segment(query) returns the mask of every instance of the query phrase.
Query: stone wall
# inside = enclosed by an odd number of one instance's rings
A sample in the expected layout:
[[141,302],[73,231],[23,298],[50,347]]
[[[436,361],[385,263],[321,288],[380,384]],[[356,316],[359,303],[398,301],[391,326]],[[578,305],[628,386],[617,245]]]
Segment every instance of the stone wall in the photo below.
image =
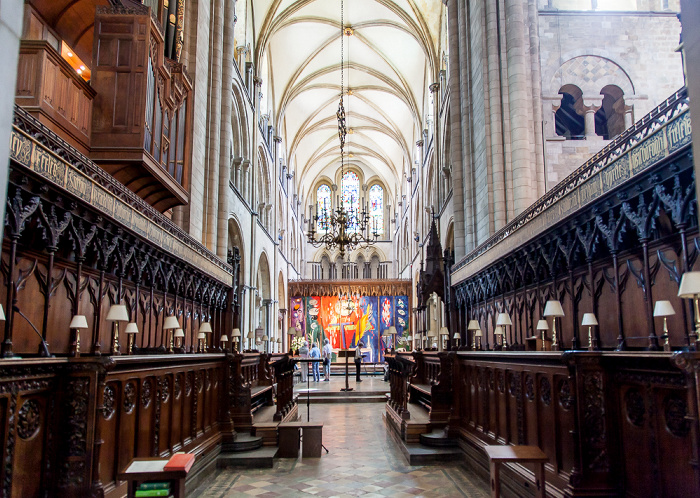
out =
[[550,189],[609,142],[597,136],[587,136],[585,140],[563,140],[555,134],[554,113],[559,106],[561,95],[557,92],[565,85],[576,85],[583,93],[583,107],[593,110],[600,106],[602,87],[614,84],[624,91],[624,103],[628,108],[630,123],[644,115],[683,85],[681,58],[675,51],[679,43],[680,25],[674,13],[629,12],[620,14],[605,12],[561,12],[542,10],[539,15],[540,55],[542,74],[543,122],[546,144],[546,188]]

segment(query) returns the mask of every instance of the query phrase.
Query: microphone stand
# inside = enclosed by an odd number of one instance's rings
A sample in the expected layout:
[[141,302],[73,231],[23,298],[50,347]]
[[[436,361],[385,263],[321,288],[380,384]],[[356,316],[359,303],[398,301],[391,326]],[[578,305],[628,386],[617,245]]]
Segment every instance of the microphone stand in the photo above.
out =
[[45,340],[41,334],[31,321],[22,313],[18,306],[13,306],[13,311],[19,314],[23,318],[24,318],[31,327],[39,337],[41,340],[41,347],[40,356],[45,357],[55,357],[49,353],[48,345]]

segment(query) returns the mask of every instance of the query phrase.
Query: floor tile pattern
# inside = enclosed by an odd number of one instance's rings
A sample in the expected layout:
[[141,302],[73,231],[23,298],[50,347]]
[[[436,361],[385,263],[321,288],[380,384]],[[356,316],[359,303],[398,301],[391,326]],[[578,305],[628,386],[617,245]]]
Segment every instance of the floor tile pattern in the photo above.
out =
[[[487,484],[460,463],[449,463],[426,466],[408,466],[395,443],[387,432],[382,417],[384,404],[369,404],[311,405],[311,421],[323,421],[324,443],[330,452],[319,459],[277,459],[274,468],[257,470],[227,469],[219,471],[214,478],[194,492],[194,496],[218,498],[255,496],[262,497],[295,497],[299,496],[338,497],[362,496],[367,497],[485,497],[489,496]],[[306,406],[300,405],[299,416],[306,420]]]

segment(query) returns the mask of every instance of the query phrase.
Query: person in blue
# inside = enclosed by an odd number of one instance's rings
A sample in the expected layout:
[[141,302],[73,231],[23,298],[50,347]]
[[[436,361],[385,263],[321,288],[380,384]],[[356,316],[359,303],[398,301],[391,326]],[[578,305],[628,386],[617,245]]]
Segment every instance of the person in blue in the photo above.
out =
[[[321,353],[318,346],[318,342],[314,342],[312,348],[310,352],[309,357],[313,359],[321,359]],[[319,363],[321,362],[313,362],[312,366],[313,372],[314,382],[320,382],[320,378]]]

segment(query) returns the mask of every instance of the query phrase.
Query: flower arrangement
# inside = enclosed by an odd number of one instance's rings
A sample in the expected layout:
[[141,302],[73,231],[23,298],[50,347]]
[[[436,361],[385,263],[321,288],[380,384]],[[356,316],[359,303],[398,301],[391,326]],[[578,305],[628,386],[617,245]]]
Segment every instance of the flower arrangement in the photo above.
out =
[[294,338],[291,343],[291,348],[294,352],[295,351],[299,350],[302,346],[305,340],[304,336],[300,336]]

